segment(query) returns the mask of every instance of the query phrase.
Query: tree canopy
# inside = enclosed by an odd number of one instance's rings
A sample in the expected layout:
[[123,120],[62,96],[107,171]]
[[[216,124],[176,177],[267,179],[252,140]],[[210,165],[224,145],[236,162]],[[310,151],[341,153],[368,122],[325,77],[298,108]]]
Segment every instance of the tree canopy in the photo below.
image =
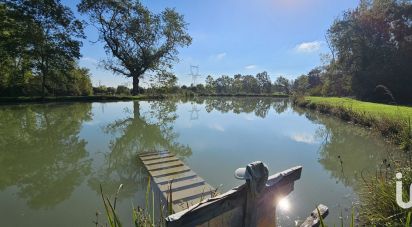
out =
[[282,76],[277,77],[276,81],[272,84],[270,76],[266,71],[262,71],[264,72],[257,73],[256,76],[250,75],[245,75],[237,74],[232,77],[225,75],[223,75],[215,79],[210,75],[207,76],[205,82],[205,86],[203,86],[204,91],[199,92],[222,94],[268,94],[276,92],[278,93],[289,94],[291,90],[290,89],[290,81]]
[[[80,89],[74,86],[74,78],[82,76],[82,80],[89,80],[81,85],[91,85],[90,81],[84,70],[79,68],[76,61],[80,58],[80,48],[82,44],[81,39],[84,38],[82,22],[75,18],[72,11],[67,7],[61,4],[59,0],[40,0],[36,1],[20,0],[7,0],[0,2],[0,54],[1,58],[0,63],[0,94],[7,95],[27,95],[74,94],[79,92],[73,91]],[[71,74],[81,70],[84,73]]]
[[360,99],[375,101],[396,102],[411,102],[412,94],[408,85],[412,84],[412,4],[410,0],[362,0],[356,9],[346,11],[341,18],[336,19],[327,32],[328,43],[332,53],[329,64],[311,71],[308,76],[309,87],[305,91],[310,94],[334,96],[354,96]]
[[113,0],[83,0],[78,6],[79,11],[88,15],[91,21],[98,29],[100,36],[100,40],[104,42],[107,54],[111,56],[107,60],[103,62],[106,68],[118,74],[133,78],[133,95],[138,94],[139,84],[139,80],[148,70],[153,71],[164,70],[171,67],[172,62],[177,61],[178,47],[182,47],[190,45],[192,40],[187,31],[187,24],[184,20],[183,16],[172,9],[166,8],[163,12],[156,14],[152,12],[138,1],[134,0],[115,1]]

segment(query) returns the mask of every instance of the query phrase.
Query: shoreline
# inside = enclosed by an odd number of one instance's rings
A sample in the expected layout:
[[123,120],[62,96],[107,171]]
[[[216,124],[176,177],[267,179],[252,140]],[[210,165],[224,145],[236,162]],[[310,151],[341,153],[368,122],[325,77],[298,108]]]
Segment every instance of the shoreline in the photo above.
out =
[[284,94],[205,94],[199,93],[201,94],[197,94],[197,96],[206,97],[265,97],[282,98],[288,98],[291,96]]
[[344,121],[353,123],[371,129],[386,138],[389,142],[399,146],[403,150],[407,150],[411,149],[412,143],[411,121],[412,113],[412,107],[388,105],[376,103],[364,102],[347,98],[325,97],[299,97],[292,100],[293,105],[317,111],[322,114],[330,115],[338,118]]
[[[122,101],[145,100],[159,100],[168,98],[173,97],[189,97],[183,94],[177,94],[155,95],[147,95],[144,94],[136,96],[126,96],[104,95],[80,96],[53,96],[41,97],[37,96],[33,97],[26,96],[18,97],[0,97],[0,106],[3,105],[21,104],[30,103],[41,103],[64,102],[111,102]],[[198,96],[201,97],[263,97],[284,98],[288,98],[288,95],[272,94],[195,94],[194,97]]]
[[147,95],[131,96],[122,96],[100,95],[93,95],[91,96],[58,96],[36,97],[0,97],[0,105],[22,104],[29,103],[42,103],[65,102],[111,102],[122,101],[143,100],[158,100],[166,98],[162,95],[154,96]]

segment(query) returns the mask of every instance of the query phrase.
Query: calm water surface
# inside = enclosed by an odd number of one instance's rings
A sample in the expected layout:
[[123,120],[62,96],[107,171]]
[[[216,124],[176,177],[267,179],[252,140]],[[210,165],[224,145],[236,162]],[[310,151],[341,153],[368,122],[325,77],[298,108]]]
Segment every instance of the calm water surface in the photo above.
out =
[[[295,185],[295,190],[287,198],[290,204],[289,209],[279,209],[278,218],[282,226],[294,226],[295,221],[307,217],[316,205],[322,203],[330,207],[330,214],[327,219],[328,223],[338,223],[341,211],[345,219],[349,215],[352,204],[357,203],[361,175],[374,174],[384,160],[396,152],[394,148],[384,143],[382,139],[373,135],[367,130],[340,121],[336,119],[299,109],[293,109],[287,99],[227,98],[213,99],[94,103],[38,104],[7,106],[0,106],[0,226],[93,226],[96,219],[96,210],[103,212],[99,191],[100,183],[107,194],[114,193],[120,184],[124,186],[119,196],[118,211],[126,226],[131,226],[131,203],[143,205],[147,175],[135,156],[139,152],[155,149],[167,149],[175,153],[210,184],[224,191],[243,183],[233,177],[234,170],[256,160],[262,160],[268,165],[271,174],[298,165],[303,165],[302,177]],[[98,216],[101,223],[105,220],[102,214]]]

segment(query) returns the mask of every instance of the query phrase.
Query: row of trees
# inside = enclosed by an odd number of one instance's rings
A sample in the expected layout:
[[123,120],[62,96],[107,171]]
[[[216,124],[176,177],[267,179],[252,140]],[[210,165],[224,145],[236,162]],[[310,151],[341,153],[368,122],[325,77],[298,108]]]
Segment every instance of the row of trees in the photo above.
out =
[[88,70],[78,66],[76,61],[80,58],[80,48],[83,43],[79,40],[84,39],[83,24],[75,18],[72,11],[58,1],[49,0],[37,1],[15,0],[5,0],[0,3],[0,95],[66,95],[87,95],[92,92],[90,78]]
[[[0,96],[35,95],[88,95],[92,93],[92,87],[88,70],[79,67],[77,61],[81,57],[80,48],[85,37],[83,29],[85,22],[76,19],[72,11],[58,0],[2,0],[0,4]],[[158,14],[152,12],[137,0],[114,1],[110,0],[82,0],[78,6],[78,12],[89,16],[89,20],[97,29],[99,33],[99,41],[103,42],[108,58],[101,63],[107,69],[114,73],[133,78],[133,84],[132,95],[139,94],[139,81],[144,74],[153,73],[161,80],[169,83],[176,83],[177,78],[167,71],[177,59],[177,48],[186,46],[191,43],[191,37],[186,33],[187,25],[182,16],[172,9],[166,9]],[[160,88],[154,83],[155,89]]]
[[360,99],[375,101],[408,102],[412,99],[411,85],[412,79],[412,2],[408,0],[363,0],[356,9],[346,11],[341,18],[337,19],[328,30],[327,38],[331,53],[327,62],[324,66],[318,67],[297,79],[294,84],[297,91],[316,95],[339,96],[354,96]]
[[206,77],[205,85],[201,84],[196,86],[196,91],[203,93],[228,94],[268,94],[275,93],[290,94],[290,83],[284,76],[280,76],[272,83],[269,75],[265,70],[264,72],[258,73],[255,76],[251,75],[245,75],[237,74],[232,77],[226,76],[228,75],[223,75],[215,79],[210,75]]

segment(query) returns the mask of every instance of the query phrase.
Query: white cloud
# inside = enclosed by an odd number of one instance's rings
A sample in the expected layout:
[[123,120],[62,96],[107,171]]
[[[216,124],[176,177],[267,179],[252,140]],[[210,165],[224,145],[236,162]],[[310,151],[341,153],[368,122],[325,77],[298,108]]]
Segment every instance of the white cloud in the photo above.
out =
[[295,134],[291,136],[291,139],[297,142],[307,143],[308,144],[315,144],[316,142],[316,141],[313,135],[305,133],[297,133],[299,134]]
[[91,57],[83,57],[79,60],[86,62],[94,64],[97,64],[98,62],[99,61]]
[[248,114],[249,115],[244,116],[244,119],[248,121],[253,121],[257,119],[253,116]]
[[256,68],[256,65],[249,65],[245,66],[245,69],[252,69]]
[[320,41],[314,41],[312,42],[304,42],[299,44],[294,47],[295,51],[302,53],[311,53],[319,50],[322,44],[322,42]]
[[217,54],[215,58],[218,60],[221,60],[226,57],[227,53],[223,52],[218,54]]
[[215,123],[210,125],[209,124],[209,128],[222,132],[226,131],[225,130],[220,124]]

